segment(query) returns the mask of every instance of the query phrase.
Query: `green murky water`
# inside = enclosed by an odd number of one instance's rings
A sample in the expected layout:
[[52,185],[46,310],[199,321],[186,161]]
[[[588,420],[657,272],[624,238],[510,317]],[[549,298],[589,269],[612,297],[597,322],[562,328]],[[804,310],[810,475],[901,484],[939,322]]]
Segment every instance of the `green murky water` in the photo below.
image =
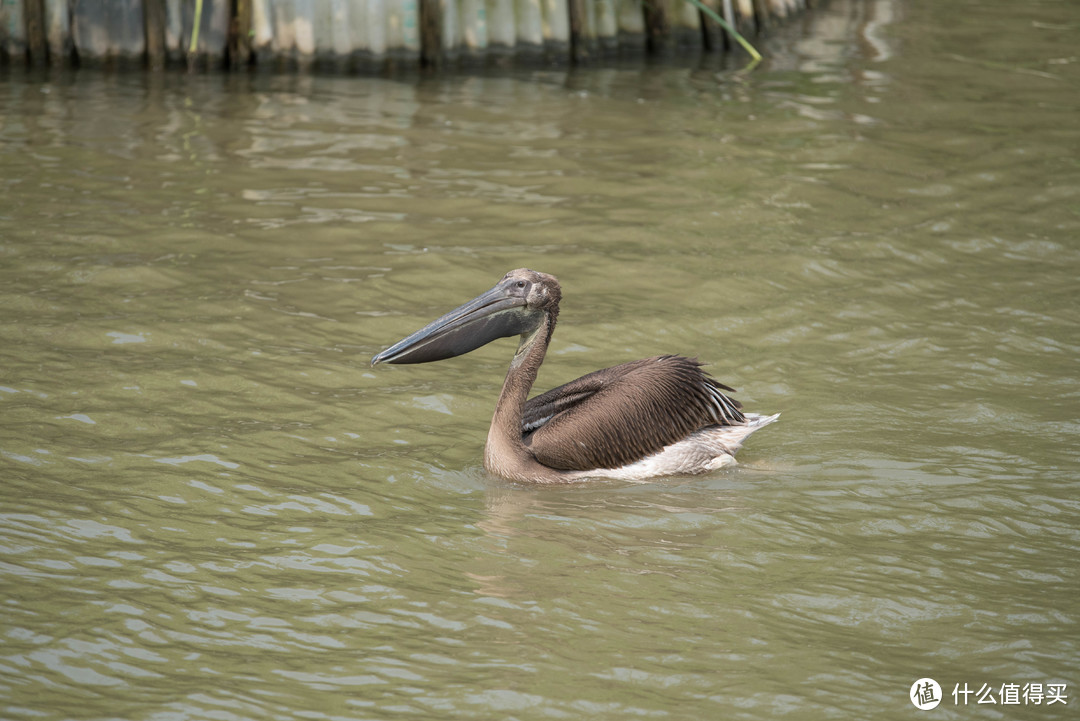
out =
[[[1069,718],[1080,699],[1078,440],[1080,436],[1080,65],[1075,44],[1080,15],[1069,2],[939,4],[913,2],[835,2],[770,41],[771,61],[750,75],[674,67],[532,71],[423,81],[317,77],[150,77],[89,72],[43,79],[7,74],[0,87],[0,717],[15,719],[503,719],[910,718],[909,686],[926,675],[941,683],[944,700],[928,719]],[[372,354],[522,265],[558,275],[566,298],[540,390],[614,363],[671,351],[701,357],[751,410],[784,415],[749,441],[736,469],[698,477],[535,490],[488,477],[480,467],[483,437],[514,341],[433,366],[367,368]],[[992,689],[995,706],[952,691]],[[1009,692],[1044,684],[1042,704]],[[1049,684],[1063,684],[1067,703],[1050,703]]]

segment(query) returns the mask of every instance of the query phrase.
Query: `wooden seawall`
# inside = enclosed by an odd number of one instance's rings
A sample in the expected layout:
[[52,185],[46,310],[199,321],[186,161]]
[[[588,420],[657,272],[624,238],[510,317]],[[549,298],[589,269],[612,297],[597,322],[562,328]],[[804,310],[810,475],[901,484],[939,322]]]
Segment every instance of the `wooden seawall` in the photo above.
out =
[[52,65],[103,64],[146,65],[153,68],[184,64],[201,67],[242,67],[250,65],[303,69],[317,66],[346,71],[376,70],[382,67],[441,66],[458,62],[487,62],[515,56],[534,57],[550,62],[579,62],[624,50],[657,53],[695,47],[721,52],[733,45],[720,26],[694,3],[705,5],[750,39],[770,25],[804,9],[810,0],[0,0],[0,60],[11,64]]

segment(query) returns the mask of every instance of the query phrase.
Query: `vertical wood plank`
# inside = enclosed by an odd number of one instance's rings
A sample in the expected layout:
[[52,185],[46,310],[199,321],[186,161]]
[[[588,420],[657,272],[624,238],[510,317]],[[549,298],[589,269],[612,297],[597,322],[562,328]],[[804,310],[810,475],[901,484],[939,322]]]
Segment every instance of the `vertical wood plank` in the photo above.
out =
[[568,11],[570,42],[570,50],[571,62],[580,63],[588,60],[589,52],[586,37],[585,10],[584,0],[568,0]]
[[442,67],[444,54],[443,47],[443,0],[420,0],[419,12],[420,22],[421,66],[436,69]]
[[41,66],[48,62],[48,54],[45,27],[45,14],[43,0],[24,0],[24,17],[28,60],[31,65]]
[[143,0],[143,11],[146,41],[146,59],[148,68],[152,70],[160,70],[164,68],[166,56],[166,42],[165,37],[166,13],[164,0]]
[[670,19],[666,0],[643,0],[642,7],[647,41],[646,45],[649,52],[654,54],[664,52],[670,46]]
[[229,49],[229,63],[233,69],[248,66],[252,61],[253,34],[254,23],[252,0],[235,0],[235,14],[230,18]]

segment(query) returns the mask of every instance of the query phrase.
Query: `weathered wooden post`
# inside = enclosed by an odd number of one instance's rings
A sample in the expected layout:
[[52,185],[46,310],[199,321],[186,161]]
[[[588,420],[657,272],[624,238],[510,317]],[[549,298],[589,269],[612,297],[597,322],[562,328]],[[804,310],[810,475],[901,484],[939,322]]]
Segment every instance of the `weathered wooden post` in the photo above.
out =
[[236,0],[235,7],[235,14],[231,19],[228,45],[230,66],[234,69],[249,65],[252,59],[253,15],[252,0]]
[[668,48],[670,35],[670,19],[666,0],[643,0],[642,5],[647,43],[647,50],[651,53],[660,53]]
[[569,11],[567,0],[541,0],[542,24],[542,34],[545,52],[553,57],[560,55],[564,56],[569,51],[570,43]]
[[735,21],[733,25],[739,33],[745,37],[756,34],[757,30],[753,0],[735,0],[734,17]]
[[[706,52],[723,52],[725,43],[723,31],[719,24],[703,11],[699,11],[699,19],[701,31],[702,45]],[[724,11],[730,7],[730,0],[723,0],[723,8],[718,0],[700,0],[704,5],[721,16],[730,23],[730,16]]]
[[49,60],[52,65],[62,65],[70,61],[72,52],[72,42],[70,24],[70,15],[67,0],[44,0],[45,21],[45,31],[48,48]]
[[585,35],[585,13],[584,0],[568,0],[568,11],[570,35],[570,46],[571,62],[576,63],[587,61],[589,53]]
[[0,2],[0,60],[6,60],[14,64],[24,64],[27,59],[26,36],[26,25],[23,16],[23,6],[17,3],[7,4]]
[[759,33],[764,33],[775,23],[770,9],[768,0],[752,0],[753,10],[755,25]]
[[164,68],[166,59],[166,17],[165,0],[143,0],[143,12],[145,28],[147,66],[152,70],[159,70]]
[[420,0],[419,10],[421,54],[420,58],[422,66],[432,68],[440,68],[443,62],[443,4],[446,0]]
[[24,0],[23,15],[25,26],[26,42],[29,64],[41,66],[47,63],[48,57],[45,27],[45,19],[44,6],[42,0]]

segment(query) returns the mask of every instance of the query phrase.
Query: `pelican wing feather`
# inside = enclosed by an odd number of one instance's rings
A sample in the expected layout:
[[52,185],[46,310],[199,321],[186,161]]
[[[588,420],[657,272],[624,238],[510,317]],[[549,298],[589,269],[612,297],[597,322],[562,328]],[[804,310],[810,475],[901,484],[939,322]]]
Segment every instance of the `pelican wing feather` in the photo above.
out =
[[561,470],[585,470],[617,468],[640,460],[706,426],[743,424],[745,420],[738,402],[726,396],[723,391],[735,392],[706,374],[697,360],[675,355],[669,355],[635,361],[594,372],[531,399],[525,403],[522,420],[523,441],[528,449],[542,465]]

